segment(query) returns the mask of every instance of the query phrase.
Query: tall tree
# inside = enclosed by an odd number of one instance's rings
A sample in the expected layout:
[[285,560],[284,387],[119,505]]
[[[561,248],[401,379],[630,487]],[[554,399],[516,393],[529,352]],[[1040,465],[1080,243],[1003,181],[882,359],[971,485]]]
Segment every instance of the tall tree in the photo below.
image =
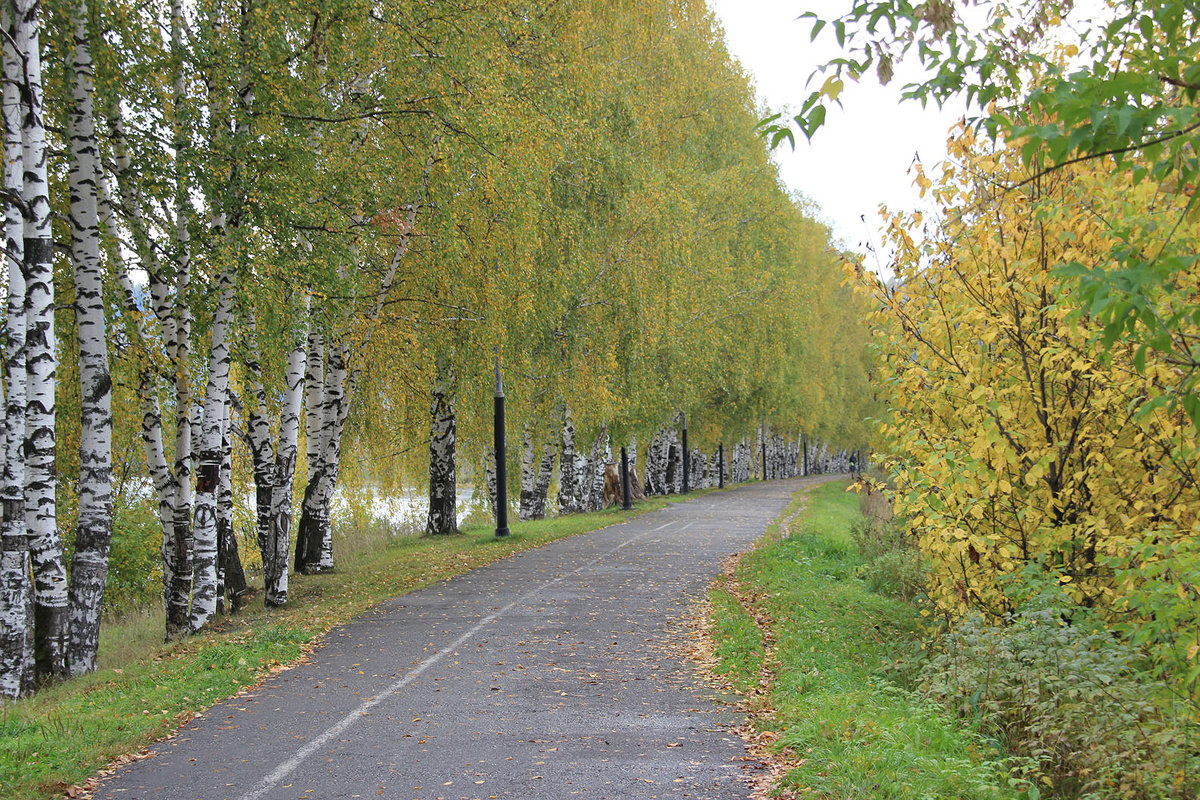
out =
[[94,117],[94,87],[87,0],[77,0],[72,9],[74,45],[71,66],[73,101],[68,130],[71,240],[76,294],[75,304],[80,366],[81,423],[78,521],[69,595],[69,669],[75,675],[95,671],[102,606],[112,531],[112,415],[111,408],[112,386],[108,360],[98,204],[100,165]]
[[53,249],[49,189],[47,178],[48,162],[40,39],[41,20],[40,5],[34,0],[14,0],[16,54],[24,66],[19,85],[21,90],[24,188],[22,197],[26,207],[24,238],[24,263],[26,279],[26,354],[25,509],[34,579],[35,639],[36,674],[40,680],[67,676],[67,573],[57,526],[55,490],[55,379],[57,356],[54,317]]
[[24,267],[23,262],[24,233],[23,202],[19,202],[24,195],[20,84],[21,66],[17,49],[15,8],[8,2],[0,4],[0,25],[5,33],[2,46],[4,80],[0,105],[3,121],[5,155],[4,182],[6,206],[5,255],[7,291],[5,322],[4,383],[5,411],[3,435],[3,483],[0,487],[3,516],[0,531],[0,696],[17,697],[28,689],[23,680],[27,661],[32,660],[32,642],[27,639],[29,624],[26,613],[31,587],[24,502],[25,388],[26,384],[25,347],[26,324]]

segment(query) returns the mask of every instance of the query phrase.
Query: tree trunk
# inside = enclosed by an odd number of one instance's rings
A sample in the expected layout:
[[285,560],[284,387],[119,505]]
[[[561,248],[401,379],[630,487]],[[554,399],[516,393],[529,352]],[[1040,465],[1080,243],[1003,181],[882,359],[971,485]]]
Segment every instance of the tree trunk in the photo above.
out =
[[488,505],[489,511],[494,515],[496,511],[497,493],[497,478],[495,458],[495,452],[493,448],[488,448],[483,459],[483,463],[487,493],[486,498]]
[[[319,559],[319,541],[314,545],[309,543],[313,535],[318,532],[310,512],[306,514],[305,509],[309,509],[309,494],[315,490],[321,470],[321,462],[323,447],[322,415],[324,406],[325,372],[325,348],[323,338],[315,332],[308,335],[305,363],[304,390],[304,407],[306,442],[306,458],[307,470],[305,495],[302,505],[301,521],[298,527],[295,560],[295,568],[299,571],[306,571],[310,562],[315,566]],[[307,556],[311,551],[318,554],[312,559]]]
[[[3,470],[0,497],[3,516],[0,522],[0,696],[12,698],[22,695],[30,689],[24,679],[32,653],[32,643],[27,635],[29,625],[28,606],[32,600],[24,503],[24,466],[23,445],[26,425],[25,286],[23,263],[24,221],[18,205],[9,201],[6,205],[4,259],[7,269],[7,306],[5,319],[4,382],[5,411],[2,446]],[[19,85],[21,78],[21,66],[14,46],[16,31],[11,5],[5,2],[0,9],[0,24],[4,30],[2,115],[5,153],[4,182],[6,190],[14,197],[20,197],[24,190],[23,180]]]
[[264,565],[265,604],[269,607],[278,607],[286,604],[288,588],[288,559],[293,508],[294,477],[298,450],[298,437],[301,399],[304,380],[305,349],[302,336],[300,342],[290,353],[285,381],[287,388],[281,413],[279,439],[276,451],[276,467],[270,501],[270,525],[267,550],[263,553]]
[[537,475],[534,466],[535,458],[533,441],[529,423],[525,423],[523,430],[521,485],[518,509],[518,518],[523,521],[531,519],[531,509]]
[[[347,414],[346,391],[346,348],[336,341],[329,347],[321,393],[321,411],[315,418],[318,428],[308,432],[309,437],[316,440],[317,452],[309,468],[310,476],[302,505],[296,556],[297,569],[307,574],[331,571],[334,567],[329,508],[339,469],[341,435]],[[305,378],[313,377],[312,367],[314,362],[311,348],[308,359],[309,375]],[[325,348],[318,336],[316,341],[319,351]],[[314,416],[310,414],[306,420],[310,423],[314,421]]]
[[575,431],[569,408],[564,408],[562,434],[562,456],[560,462],[560,486],[558,496],[559,514],[575,513],[579,511],[577,477],[575,439]]
[[47,171],[47,145],[43,117],[43,98],[39,34],[39,3],[35,0],[14,0],[17,21],[16,48],[24,62],[22,124],[24,186],[22,196],[27,206],[24,233],[24,260],[26,272],[27,350],[27,401],[25,452],[25,510],[34,580],[35,636],[36,680],[64,678],[68,674],[66,640],[68,598],[66,568],[56,524],[55,416],[56,344],[54,316],[53,251]]
[[222,462],[220,476],[217,523],[219,556],[219,572],[222,584],[218,599],[229,598],[229,612],[236,612],[244,605],[249,589],[240,555],[233,522],[232,461],[231,420],[231,404],[226,402],[222,436]]
[[76,294],[76,313],[80,368],[81,417],[78,521],[69,592],[68,657],[70,673],[77,675],[95,671],[103,595],[107,573],[112,527],[111,446],[112,439],[111,382],[107,350],[97,193],[99,169],[93,110],[93,75],[86,0],[78,0],[72,8],[75,44],[71,66],[73,101],[68,130],[70,161],[70,221]]
[[595,511],[602,510],[604,506],[604,477],[607,464],[612,460],[610,442],[607,427],[603,425],[593,446],[587,466],[585,492],[583,496],[586,511]]
[[[256,537],[262,558],[264,582],[264,605],[269,608],[283,606],[287,600],[292,498],[298,443],[299,422],[302,398],[304,394],[306,354],[317,348],[306,348],[307,335],[302,332],[289,355],[284,379],[285,387],[280,414],[278,445],[271,443],[269,412],[263,381],[255,316],[251,313],[247,322],[250,345],[250,357],[246,365],[252,403],[247,415],[248,420],[246,437],[252,457],[256,490]],[[320,386],[314,389],[314,406],[319,404]],[[313,369],[320,371],[322,365],[318,360]]]
[[439,358],[437,381],[432,394],[430,438],[429,511],[425,531],[427,535],[457,534],[455,456],[455,429],[453,377],[450,367]]
[[544,447],[543,455],[538,468],[530,505],[530,511],[528,519],[541,519],[545,517],[547,504],[548,492],[551,481],[556,450],[553,441],[547,441]]
[[230,361],[229,333],[232,322],[234,293],[232,268],[225,268],[218,277],[218,303],[211,328],[211,344],[198,465],[198,477],[195,494],[192,531],[193,543],[193,589],[188,628],[195,633],[205,626],[216,611],[217,587],[217,527],[218,497],[222,459],[222,432],[228,388]]
[[637,476],[637,440],[636,436],[631,436],[629,444],[627,448],[628,470],[630,476]]

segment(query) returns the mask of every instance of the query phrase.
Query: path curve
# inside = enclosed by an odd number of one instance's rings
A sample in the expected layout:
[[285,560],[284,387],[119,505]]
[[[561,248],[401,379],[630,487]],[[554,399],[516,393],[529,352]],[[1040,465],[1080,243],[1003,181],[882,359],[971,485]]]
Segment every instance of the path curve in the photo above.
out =
[[673,623],[703,592],[727,555],[746,549],[784,509],[795,490],[821,477],[753,484],[679,503],[635,519],[529,551],[387,602],[330,633],[308,662],[272,677],[254,692],[218,704],[185,726],[176,737],[155,746],[153,758],[131,764],[100,784],[93,797],[105,800],[322,800],[384,797],[393,800],[444,800],[691,797],[724,800],[748,798],[746,750],[728,728],[735,717],[692,685],[693,669],[665,644]]

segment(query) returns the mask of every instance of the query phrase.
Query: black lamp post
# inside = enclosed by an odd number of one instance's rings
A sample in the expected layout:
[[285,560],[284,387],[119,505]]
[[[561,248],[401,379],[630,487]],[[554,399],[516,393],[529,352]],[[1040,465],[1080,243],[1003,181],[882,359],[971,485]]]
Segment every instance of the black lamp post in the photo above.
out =
[[496,468],[496,521],[495,538],[501,538],[511,535],[508,525],[506,471],[505,412],[505,401],[498,356],[495,361],[494,429],[494,444]]
[[631,500],[630,479],[627,453],[626,449],[623,445],[621,448],[621,477],[623,502],[622,507],[623,510],[630,510],[634,508]]
[[766,455],[767,445],[767,434],[765,422],[762,427],[761,447],[760,452],[761,458],[762,480],[764,481],[768,480],[767,471],[767,459]]

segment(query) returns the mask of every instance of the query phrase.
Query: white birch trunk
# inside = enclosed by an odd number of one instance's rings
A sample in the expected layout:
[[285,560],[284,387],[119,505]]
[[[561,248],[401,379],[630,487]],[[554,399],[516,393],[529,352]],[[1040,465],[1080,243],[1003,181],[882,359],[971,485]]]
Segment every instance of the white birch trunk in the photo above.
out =
[[343,345],[335,343],[328,350],[328,360],[325,366],[321,408],[316,436],[320,448],[315,457],[315,467],[310,465],[310,477],[302,506],[296,557],[297,569],[309,574],[333,570],[332,535],[329,518],[329,503],[337,480],[341,434],[346,416],[346,351]]
[[218,609],[224,613],[223,600],[227,597],[230,605],[228,610],[236,612],[244,605],[244,600],[249,590],[235,534],[233,516],[231,411],[232,405],[227,396],[223,418],[222,433],[222,461],[220,471],[217,523],[218,541]]
[[300,336],[299,344],[290,352],[285,379],[286,389],[281,413],[278,445],[276,449],[275,481],[271,495],[271,512],[268,548],[264,553],[265,604],[269,607],[283,606],[287,602],[288,588],[288,561],[293,510],[294,477],[298,452],[298,438],[305,358],[304,336]]
[[585,511],[596,511],[604,509],[604,477],[606,466],[611,460],[611,445],[606,425],[602,427],[593,446],[587,467],[585,491],[583,495]]
[[319,501],[320,485],[324,472],[322,461],[328,431],[323,426],[326,380],[324,339],[316,331],[308,335],[305,364],[304,393],[307,473],[306,488],[298,530],[295,558],[295,570],[303,572],[316,571],[320,558],[320,520],[315,518],[319,513]]
[[631,436],[627,450],[628,468],[630,476],[636,476],[638,463],[637,454],[638,446],[636,436]]
[[[7,204],[5,223],[5,258],[8,296],[5,320],[4,381],[5,411],[2,446],[2,481],[0,488],[3,518],[0,522],[0,697],[15,698],[29,690],[24,679],[32,654],[32,644],[27,635],[29,624],[28,607],[32,599],[24,505],[24,455],[26,378],[25,339],[26,318],[23,261],[24,220],[19,207],[11,201]],[[5,35],[3,43],[3,90],[0,109],[3,119],[5,161],[4,170],[4,187],[12,197],[22,197],[24,189],[23,181],[19,86],[21,75],[15,43],[15,22],[9,3],[4,3],[0,12],[0,24]]]
[[[343,345],[335,343],[330,349],[323,383],[315,381],[322,359],[310,349],[307,365],[305,402],[308,439],[309,474],[297,534],[296,566],[298,570],[309,573],[333,570],[332,532],[329,522],[329,503],[338,478],[341,438],[349,408],[349,399],[357,375],[347,373],[348,352]],[[422,203],[427,196],[430,177],[437,158],[440,137],[434,136],[423,173],[420,197],[408,206],[405,221],[375,303],[368,316],[373,322],[378,319],[386,302],[399,268],[408,251],[410,238]],[[314,408],[322,408],[321,413],[314,415]],[[328,412],[331,408],[336,412],[332,418]],[[322,387],[320,392],[314,391],[317,384]]]
[[296,346],[290,351],[284,378],[286,387],[280,412],[279,437],[276,446],[271,443],[266,393],[263,387],[255,321],[252,313],[247,323],[251,346],[251,359],[247,363],[247,378],[254,402],[248,416],[247,434],[254,467],[257,515],[256,530],[264,570],[264,603],[269,608],[286,605],[288,586],[288,563],[292,510],[292,495],[298,446],[299,421],[303,394],[306,357],[306,333],[301,329]]
[[665,453],[666,429],[662,429],[652,438],[648,447],[646,462],[646,469],[643,481],[643,486],[647,495],[660,495],[665,494]]
[[450,367],[439,358],[437,381],[432,394],[430,438],[429,511],[425,531],[427,535],[457,534],[455,458],[455,428],[453,376]]
[[558,496],[559,514],[575,513],[579,512],[576,465],[575,430],[569,408],[564,408],[563,417],[563,425],[561,433],[562,443],[562,457],[560,461],[560,486]]
[[483,463],[487,493],[486,497],[490,513],[495,514],[497,498],[497,478],[494,449],[488,448],[483,459]]
[[551,482],[556,451],[553,440],[546,442],[538,470],[533,492],[533,500],[531,506],[530,519],[543,519],[546,514],[549,488]]
[[217,494],[219,489],[222,454],[222,431],[228,387],[230,360],[229,332],[232,323],[234,290],[232,270],[227,268],[217,277],[218,303],[211,329],[211,343],[198,466],[198,479],[195,492],[192,533],[194,543],[193,562],[192,600],[189,617],[189,627],[192,632],[200,631],[216,612],[217,572]]
[[522,463],[518,518],[523,521],[531,519],[534,489],[537,477],[535,469],[535,457],[533,441],[529,423],[525,423],[523,430]]
[[76,312],[80,367],[81,423],[78,521],[69,595],[68,654],[70,673],[77,675],[96,670],[103,595],[107,575],[112,524],[111,447],[112,438],[111,381],[108,361],[102,279],[98,201],[99,167],[93,108],[93,76],[86,0],[77,0],[73,9],[75,47],[72,60],[73,104],[67,133],[70,156],[70,218],[76,293]]
[[305,365],[304,394],[306,445],[307,480],[311,483],[318,468],[323,449],[322,434],[322,410],[324,406],[325,367],[325,348],[323,338],[315,332],[309,334],[308,339]]
[[53,252],[47,174],[47,145],[43,117],[43,97],[39,35],[39,3],[35,0],[14,0],[17,23],[16,48],[24,62],[22,123],[24,188],[23,197],[27,205],[24,236],[24,259],[26,271],[27,350],[27,400],[25,458],[25,509],[34,579],[36,679],[66,677],[66,646],[68,592],[65,562],[56,524],[55,481],[55,380],[57,363],[54,318]]
[[[191,248],[188,224],[191,197],[183,160],[189,136],[182,109],[187,101],[184,70],[185,26],[182,0],[173,0],[171,6],[171,51],[174,70],[172,96],[174,107],[172,132],[175,152],[175,185],[174,210],[176,226],[172,256],[175,272],[174,298],[171,306],[155,303],[160,319],[166,319],[163,329],[167,353],[174,366],[176,419],[173,476],[172,584],[167,602],[166,636],[170,639],[185,635],[192,627],[190,599],[194,591],[194,563],[192,459],[192,402],[189,364],[191,349],[191,312],[187,296],[191,280]],[[155,277],[152,273],[150,287],[154,289]]]

